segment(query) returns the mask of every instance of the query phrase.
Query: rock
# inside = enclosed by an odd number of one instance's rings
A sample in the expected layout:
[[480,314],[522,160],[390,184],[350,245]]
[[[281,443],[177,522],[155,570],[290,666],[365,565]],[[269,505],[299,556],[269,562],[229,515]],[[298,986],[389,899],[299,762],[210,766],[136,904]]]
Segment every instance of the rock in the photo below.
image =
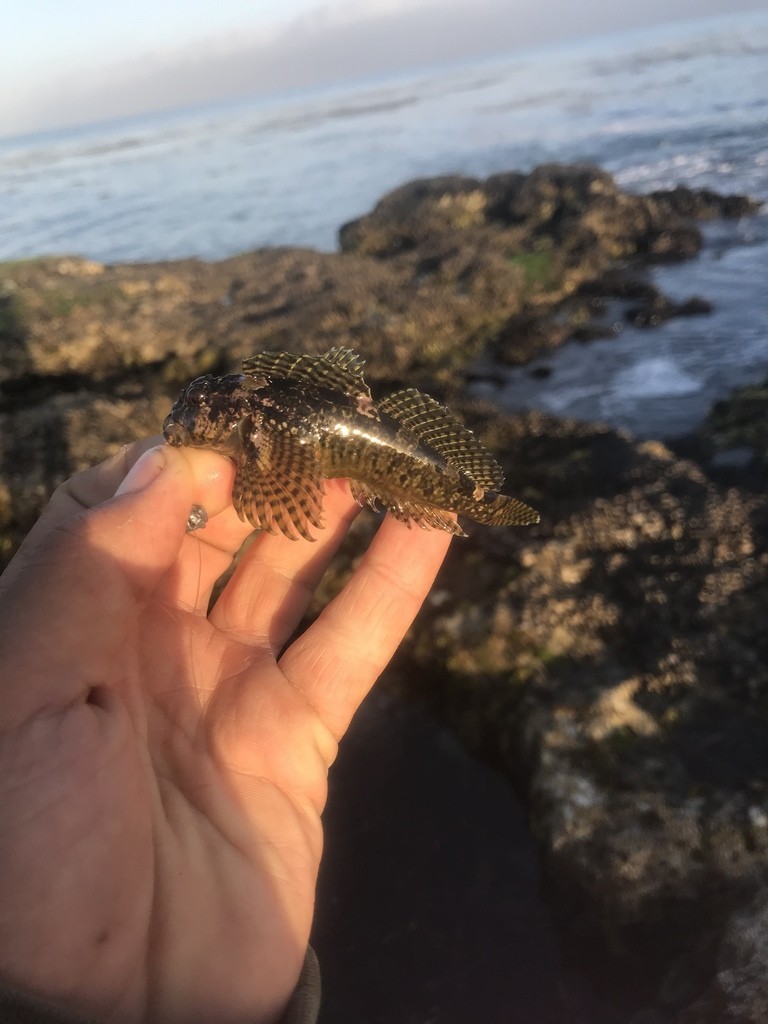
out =
[[[594,949],[605,952],[594,982],[609,973],[620,992],[665,1022],[695,1003],[712,982],[716,958],[747,887],[764,884],[768,816],[768,730],[761,711],[768,691],[768,649],[761,611],[768,596],[767,499],[715,487],[697,466],[678,459],[658,442],[637,443],[612,431],[530,415],[523,420],[473,419],[496,450],[508,453],[509,488],[542,509],[542,525],[531,532],[474,533],[467,545],[453,549],[441,586],[452,596],[422,618],[411,651],[419,694],[448,718],[470,748],[503,766],[524,792],[545,857],[548,883],[572,952],[587,970],[595,970]],[[445,678],[454,679],[450,694],[443,693]]]
[[751,1024],[761,1024],[768,1019],[768,897],[764,890],[758,890],[728,917],[723,930],[723,937],[716,959],[713,979],[702,996],[676,1018],[674,1024],[722,1024],[726,1007],[730,1019]]
[[660,208],[674,215],[699,220],[706,220],[718,218],[737,218],[756,214],[762,207],[764,202],[740,195],[723,195],[706,188],[694,189],[683,186],[677,186],[672,189],[658,190],[651,193],[650,197]]
[[571,328],[568,324],[544,319],[533,313],[520,313],[509,317],[496,333],[489,345],[489,353],[495,361],[503,365],[513,366],[528,363],[534,354],[541,354],[557,347],[571,334]]
[[638,277],[635,272],[630,272],[625,268],[612,267],[596,277],[584,282],[578,289],[578,294],[582,296],[605,298],[615,298],[624,300],[639,299],[646,301],[654,301],[659,295],[659,291],[656,286],[644,277]]
[[415,250],[425,242],[443,234],[486,224],[487,197],[479,180],[457,176],[446,176],[412,181],[392,191],[379,201],[373,213],[343,225],[339,232],[339,240],[342,251],[381,258],[395,256]]
[[[700,296],[694,296],[682,302],[676,302],[667,297],[650,281],[625,268],[610,268],[605,272],[582,284],[578,290],[578,295],[598,300],[617,299],[628,303],[623,314],[623,319],[634,326],[645,327],[655,326],[673,317],[701,315],[712,311],[712,304]],[[631,300],[640,300],[635,304],[631,304]]]
[[[762,891],[738,912],[732,915],[726,926],[718,957],[718,967],[716,981],[731,1012],[754,1024],[759,1024],[768,1018],[768,895]],[[767,824],[765,812],[761,810],[759,826],[765,829]]]
[[585,280],[589,269],[603,270],[598,261],[641,256],[663,259],[689,258],[701,247],[701,235],[692,222],[699,207],[691,203],[692,213],[680,213],[665,193],[660,198],[635,196],[622,192],[608,173],[595,167],[552,164],[539,167],[528,175],[514,173],[495,175],[484,181],[471,178],[450,177],[411,182],[384,197],[371,213],[347,224],[340,231],[341,250],[386,259],[412,253],[427,244],[434,250],[440,239],[461,230],[466,236],[487,237],[488,228],[495,226],[497,238],[503,238],[511,250],[541,260],[554,249],[566,258],[572,270]]
[[616,337],[621,333],[623,326],[622,322],[615,321],[611,324],[589,323],[576,326],[569,332],[569,339],[587,344],[591,341],[611,337]]
[[625,314],[625,319],[634,326],[641,327],[651,327],[656,326],[674,317],[708,314],[712,311],[712,304],[703,298],[696,296],[690,298],[680,303],[674,302],[661,294],[657,294],[650,300],[639,306],[630,307]]
[[735,449],[747,448],[754,452],[758,463],[764,468],[768,467],[768,380],[759,385],[752,385],[734,390],[729,397],[716,403],[700,430],[700,436],[719,453]]

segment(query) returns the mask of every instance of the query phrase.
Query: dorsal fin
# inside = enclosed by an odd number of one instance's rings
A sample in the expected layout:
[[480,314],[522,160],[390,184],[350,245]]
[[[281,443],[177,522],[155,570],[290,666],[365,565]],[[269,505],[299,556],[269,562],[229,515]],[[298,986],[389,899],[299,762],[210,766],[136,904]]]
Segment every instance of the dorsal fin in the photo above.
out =
[[378,410],[390,416],[399,423],[420,442],[433,448],[449,463],[466,474],[483,489],[499,490],[505,477],[502,468],[471,432],[443,406],[433,398],[414,389],[407,389],[395,393],[377,403]]
[[321,355],[295,354],[284,352],[261,352],[243,361],[243,372],[250,376],[263,376],[269,379],[287,379],[310,383],[340,391],[346,394],[371,399],[370,391],[364,380],[362,370],[365,361],[353,350],[338,346]]

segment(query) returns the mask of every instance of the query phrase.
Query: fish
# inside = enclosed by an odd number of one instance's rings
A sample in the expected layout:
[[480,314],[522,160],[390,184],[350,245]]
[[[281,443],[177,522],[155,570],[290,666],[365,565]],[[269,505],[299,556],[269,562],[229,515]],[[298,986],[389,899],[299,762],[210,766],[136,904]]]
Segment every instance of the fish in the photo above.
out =
[[376,511],[386,510],[403,523],[465,535],[454,514],[488,525],[530,525],[539,522],[539,514],[524,502],[499,493],[505,477],[499,464],[468,428],[437,400],[411,387],[374,401],[363,375],[364,360],[354,351],[338,345],[319,355],[269,351],[244,359],[241,373],[221,376],[205,375],[192,380],[182,391],[162,426],[168,445],[207,448],[231,457],[236,468],[232,500],[239,517],[255,528],[295,539],[315,540],[310,528],[322,529],[323,480],[347,477],[355,501]]

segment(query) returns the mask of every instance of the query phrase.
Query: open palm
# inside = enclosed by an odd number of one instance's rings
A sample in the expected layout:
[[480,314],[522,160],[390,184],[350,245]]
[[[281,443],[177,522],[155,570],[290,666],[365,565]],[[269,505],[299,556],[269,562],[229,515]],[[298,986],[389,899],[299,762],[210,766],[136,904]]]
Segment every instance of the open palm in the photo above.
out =
[[[263,534],[256,537],[209,614],[211,589],[249,532],[230,508],[232,467],[213,453],[151,448],[123,481],[143,449],[135,445],[114,459],[74,478],[61,488],[0,582],[0,665],[0,975],[6,982],[79,1012],[114,1021],[276,1021],[297,982],[308,940],[322,840],[320,816],[326,797],[326,773],[352,715],[400,641],[431,584],[449,541],[447,534],[413,531],[386,519],[349,582],[312,625],[284,651],[356,508],[344,484],[327,486],[324,529],[314,545]],[[207,529],[188,535],[184,527],[192,503],[204,505],[210,517]]]

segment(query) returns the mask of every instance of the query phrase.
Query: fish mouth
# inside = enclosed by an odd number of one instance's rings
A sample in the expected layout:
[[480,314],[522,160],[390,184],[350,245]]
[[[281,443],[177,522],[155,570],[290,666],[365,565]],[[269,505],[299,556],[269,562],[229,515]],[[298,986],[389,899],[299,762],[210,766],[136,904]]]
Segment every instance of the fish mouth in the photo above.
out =
[[184,446],[189,444],[191,439],[191,435],[188,429],[177,422],[170,414],[163,423],[163,435],[166,442],[170,445],[176,447]]

